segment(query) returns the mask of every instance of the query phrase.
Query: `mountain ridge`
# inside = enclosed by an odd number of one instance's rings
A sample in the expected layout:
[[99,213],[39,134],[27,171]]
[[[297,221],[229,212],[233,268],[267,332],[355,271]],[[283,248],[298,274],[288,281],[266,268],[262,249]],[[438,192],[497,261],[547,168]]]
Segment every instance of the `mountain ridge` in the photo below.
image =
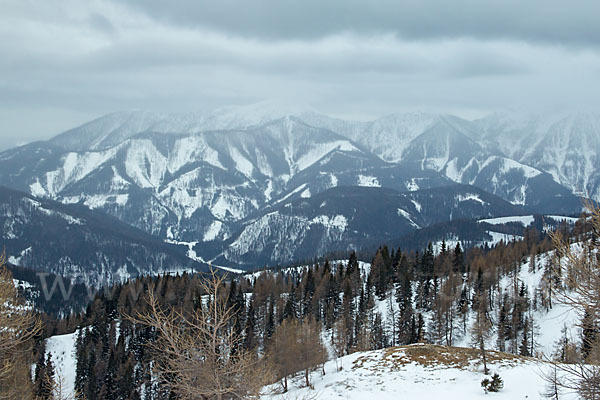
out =
[[[268,210],[310,199],[338,186],[372,187],[422,195],[424,189],[439,190],[438,199],[447,198],[455,184],[471,185],[533,214],[578,214],[583,204],[575,187],[581,184],[594,190],[600,179],[593,166],[596,161],[595,130],[599,126],[592,117],[587,123],[527,122],[519,124],[499,117],[470,121],[450,115],[423,113],[392,114],[372,121],[345,121],[302,109],[269,105],[258,105],[245,108],[228,108],[212,113],[155,113],[138,111],[109,114],[43,142],[37,142],[0,153],[0,184],[41,197],[68,204],[78,204],[104,212],[157,238],[196,244],[210,255],[227,254],[223,247],[251,226],[250,217],[267,218]],[[298,215],[270,214],[271,233],[280,240],[279,247],[290,243],[283,231],[305,232],[312,225],[313,248],[324,249],[335,237],[331,218],[344,213],[330,211],[329,222]],[[507,154],[511,138],[527,138],[522,127],[534,126],[542,139],[549,138],[547,151],[539,145],[527,155]],[[456,218],[453,201],[439,203],[436,217],[423,221],[425,210],[407,206],[402,208],[418,228]],[[570,170],[555,161],[564,153],[558,133],[563,128],[584,138],[579,141],[569,139],[566,143],[585,144],[587,154],[577,165],[578,146],[564,159],[575,166]],[[514,210],[500,212],[501,207],[487,217],[520,214]],[[247,249],[229,257],[241,263],[240,254],[256,253],[256,249]],[[381,195],[377,201],[363,203],[361,207],[380,207]],[[290,249],[287,254],[299,258],[300,249]],[[352,244],[358,246],[365,237],[358,234]],[[570,187],[558,182],[574,178]],[[384,240],[388,234],[382,231],[378,240]],[[544,135],[545,126],[553,129]],[[404,218],[395,214],[391,220]],[[396,237],[406,233],[401,228]],[[269,262],[279,262],[270,255]]]

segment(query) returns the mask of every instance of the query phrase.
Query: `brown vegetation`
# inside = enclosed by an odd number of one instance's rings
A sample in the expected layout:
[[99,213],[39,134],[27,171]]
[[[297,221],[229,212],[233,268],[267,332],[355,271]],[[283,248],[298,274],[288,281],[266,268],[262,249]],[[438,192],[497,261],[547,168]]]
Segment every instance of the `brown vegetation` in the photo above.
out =
[[[452,368],[467,369],[480,360],[480,353],[478,349],[425,344],[416,344],[407,346],[392,347],[385,349],[382,358],[379,358],[379,353],[368,354],[360,357],[354,361],[354,368],[362,368],[372,363],[379,370],[381,366],[385,366],[386,370],[398,370],[407,365],[415,363],[432,368]],[[487,361],[492,364],[497,363],[519,363],[524,361],[528,358],[491,350],[487,350]]]
[[[600,207],[592,204],[587,204],[588,214],[583,217],[581,221],[584,226],[583,237],[579,237],[578,243],[574,246],[569,238],[560,232],[553,233],[552,237],[556,252],[557,259],[554,265],[554,275],[565,277],[563,285],[557,285],[555,289],[554,300],[573,308],[580,314],[580,327],[583,333],[582,342],[579,355],[574,361],[571,357],[570,363],[556,363],[554,371],[545,378],[554,389],[559,387],[577,391],[582,398],[592,400],[600,399],[600,241]],[[562,373],[557,375],[556,368]]]
[[34,339],[41,330],[41,324],[33,312],[20,301],[17,290],[14,285],[11,275],[4,266],[6,259],[4,251],[0,256],[0,399],[22,399],[33,398],[30,370],[32,349],[34,344]]
[[148,311],[129,318],[134,322],[151,327],[155,330],[158,336],[157,340],[149,344],[156,359],[155,373],[160,381],[181,399],[242,399],[258,397],[262,387],[273,381],[273,375],[265,359],[259,359],[255,353],[242,348],[243,337],[231,329],[231,323],[235,316],[235,310],[233,306],[228,305],[225,289],[225,278],[212,271],[210,279],[200,282],[205,294],[206,304],[200,306],[194,311],[186,314],[173,308],[165,309],[160,306],[152,287],[147,296]]

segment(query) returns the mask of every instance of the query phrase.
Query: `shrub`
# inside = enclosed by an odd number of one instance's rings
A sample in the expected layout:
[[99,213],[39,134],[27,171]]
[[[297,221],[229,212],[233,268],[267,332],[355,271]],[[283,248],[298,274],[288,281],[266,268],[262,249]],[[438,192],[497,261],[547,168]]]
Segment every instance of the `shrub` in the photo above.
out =
[[482,388],[484,389],[485,393],[492,392],[496,392],[500,391],[503,387],[504,384],[502,378],[496,373],[492,376],[491,380],[487,378],[483,379],[481,383]]

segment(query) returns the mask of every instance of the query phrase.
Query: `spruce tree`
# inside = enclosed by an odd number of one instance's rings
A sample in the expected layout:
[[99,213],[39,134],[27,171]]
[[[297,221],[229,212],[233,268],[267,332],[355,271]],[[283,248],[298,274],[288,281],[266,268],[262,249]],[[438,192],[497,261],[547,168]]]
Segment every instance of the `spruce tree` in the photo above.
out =
[[400,345],[409,344],[415,341],[414,334],[414,319],[412,301],[412,291],[411,286],[412,282],[408,276],[405,276],[402,282],[398,282],[396,289],[396,299],[399,309],[397,333],[398,337],[397,340]]
[[523,334],[521,344],[519,348],[519,354],[522,356],[531,356],[530,352],[529,351],[529,321],[526,317],[523,326]]
[[455,248],[454,251],[452,263],[454,272],[458,272],[462,274],[466,273],[465,272],[465,263],[464,254],[460,245],[460,243],[457,243]]
[[254,303],[254,295],[252,295],[250,299],[249,305],[247,313],[246,322],[244,330],[244,340],[243,345],[246,350],[253,350],[256,346],[256,319]]

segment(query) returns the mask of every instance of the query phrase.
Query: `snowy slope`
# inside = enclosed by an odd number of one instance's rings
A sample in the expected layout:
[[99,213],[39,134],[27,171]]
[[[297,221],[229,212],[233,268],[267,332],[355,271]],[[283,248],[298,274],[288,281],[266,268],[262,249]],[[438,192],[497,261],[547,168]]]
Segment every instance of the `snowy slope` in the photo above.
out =
[[46,352],[52,354],[52,360],[55,367],[56,381],[63,395],[72,395],[74,392],[76,373],[76,365],[75,346],[78,332],[68,334],[49,337],[46,341]]
[[[548,367],[526,359],[514,358],[509,355],[498,353],[489,355],[497,360],[491,363],[490,369],[492,373],[499,373],[504,382],[504,389],[497,393],[485,394],[480,384],[484,376],[476,351],[471,349],[449,348],[418,345],[404,347],[357,353],[343,357],[339,360],[327,362],[324,367],[325,375],[315,371],[311,376],[314,389],[301,387],[301,380],[292,385],[288,393],[282,394],[263,395],[264,399],[316,398],[321,399],[364,399],[368,398],[385,399],[421,399],[425,400],[452,399],[470,400],[491,398],[512,400],[519,399],[539,399],[544,391],[545,383],[541,374]],[[564,395],[563,399],[576,399],[576,396]],[[340,364],[344,367],[340,372],[335,367]],[[278,387],[274,385],[270,390],[277,391]]]

